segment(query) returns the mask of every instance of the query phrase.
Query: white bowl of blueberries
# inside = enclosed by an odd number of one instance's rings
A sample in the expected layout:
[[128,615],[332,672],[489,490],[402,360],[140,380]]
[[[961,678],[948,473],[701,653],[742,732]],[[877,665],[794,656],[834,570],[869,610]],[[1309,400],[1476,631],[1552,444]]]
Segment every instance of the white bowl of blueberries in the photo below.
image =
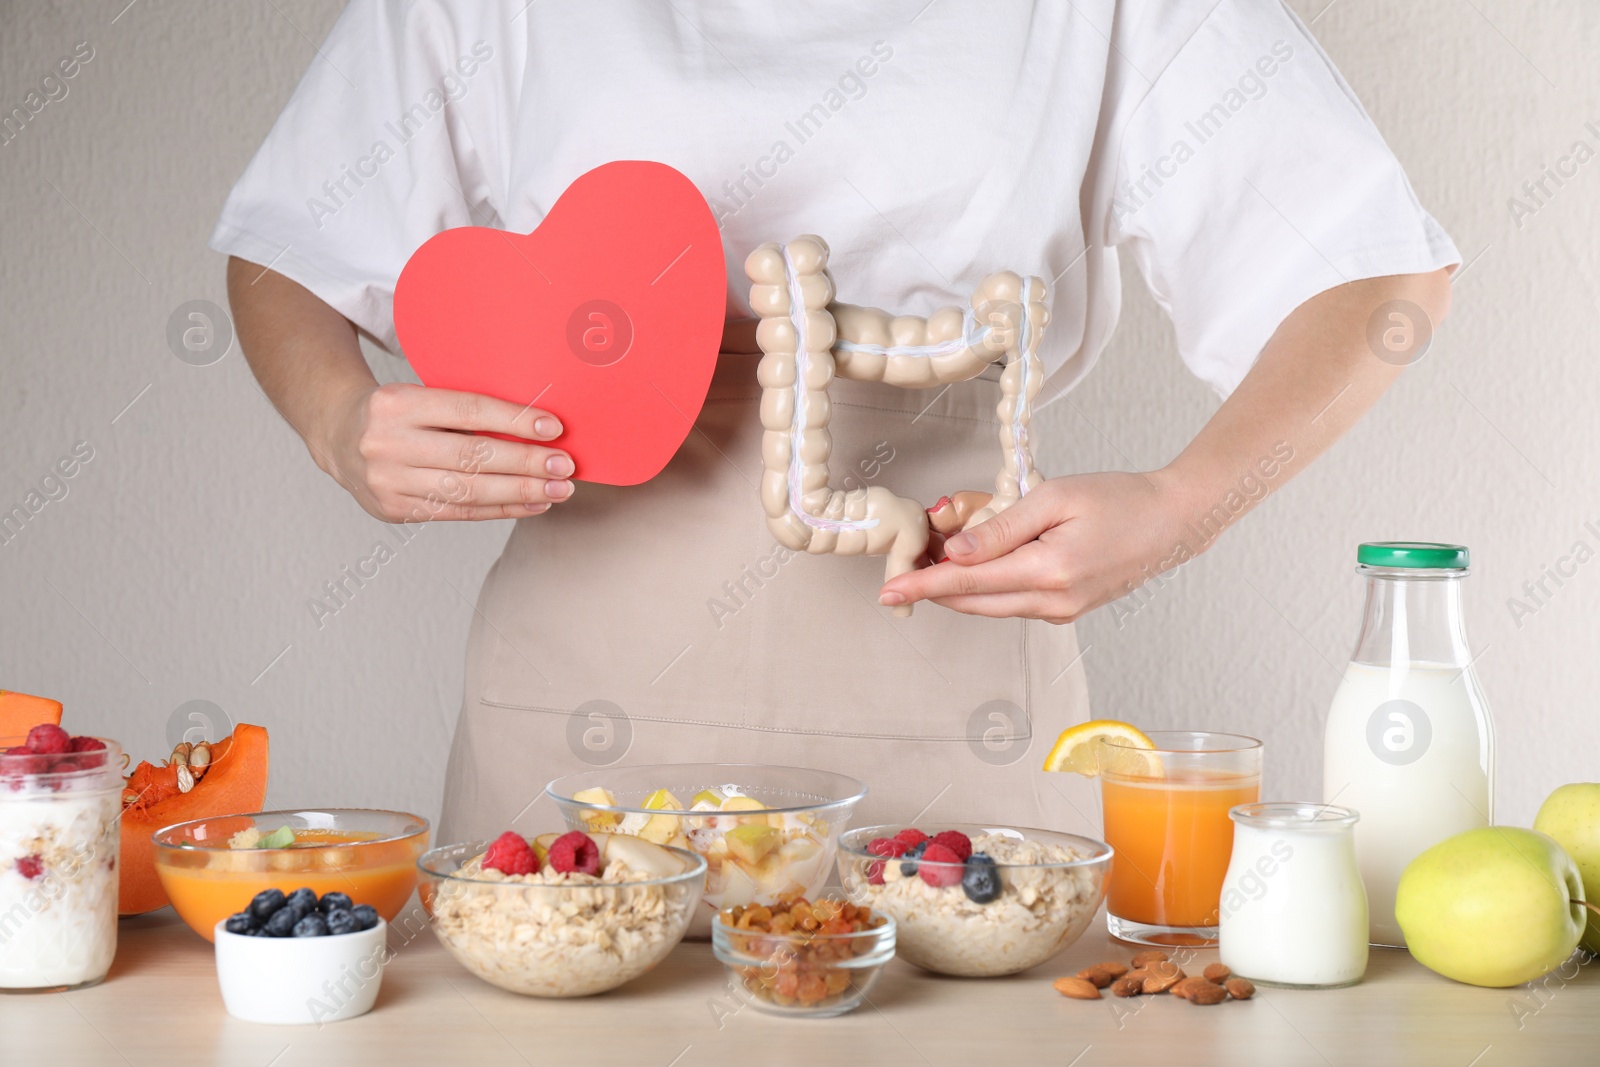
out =
[[219,986],[228,1013],[246,1021],[276,1024],[320,1024],[356,1017],[370,1010],[379,991],[386,954],[386,924],[371,905],[353,903],[348,895],[334,891],[319,896],[306,886],[287,894],[275,887],[259,892],[245,909],[217,923],[214,933]]

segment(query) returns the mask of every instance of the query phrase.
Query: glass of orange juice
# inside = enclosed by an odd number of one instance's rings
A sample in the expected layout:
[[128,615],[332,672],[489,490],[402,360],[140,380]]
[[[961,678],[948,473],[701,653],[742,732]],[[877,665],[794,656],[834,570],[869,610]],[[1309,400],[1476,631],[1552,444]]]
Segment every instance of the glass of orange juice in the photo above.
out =
[[1147,734],[1155,749],[1137,748],[1120,738],[1099,738],[1096,753],[1101,785],[1105,841],[1115,850],[1107,900],[1107,918],[1109,933],[1122,940],[1159,946],[1208,945],[1216,943],[1220,890],[1230,861],[1233,837],[1230,808],[1259,801],[1262,748],[1260,740],[1240,735],[1198,731],[1158,731]]

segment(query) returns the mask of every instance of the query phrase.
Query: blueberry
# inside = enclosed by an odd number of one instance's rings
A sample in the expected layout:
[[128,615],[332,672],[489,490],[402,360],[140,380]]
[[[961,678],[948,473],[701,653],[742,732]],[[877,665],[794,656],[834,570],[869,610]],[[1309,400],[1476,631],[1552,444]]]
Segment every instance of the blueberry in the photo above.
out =
[[928,842],[924,841],[902,854],[902,861],[900,868],[902,876],[907,878],[915,876],[919,865],[914,861],[920,858],[926,849]]
[[294,927],[301,917],[294,909],[287,907],[282,907],[271,915],[262,928],[267,936],[274,937],[286,937],[290,935]]
[[249,911],[233,914],[226,920],[224,928],[227,932],[235,934],[249,934],[257,928],[257,920]]
[[308,887],[301,887],[289,894],[285,901],[285,906],[293,908],[299,916],[303,916],[318,910],[318,899],[316,893]]
[[285,904],[286,896],[279,888],[270,888],[257,893],[250,903],[247,910],[258,920],[265,921]]
[[330,912],[326,915],[326,924],[327,932],[331,935],[337,935],[356,932],[358,928],[357,921],[350,910],[341,909]]
[[998,898],[1001,892],[1001,883],[995,861],[985,853],[977,852],[972,855],[967,862],[962,882],[963,889],[967,897],[975,903],[986,904]]
[[292,928],[292,936],[297,938],[304,937],[318,937],[327,935],[329,931],[328,923],[320,913],[313,912],[298,920]]
[[340,910],[350,910],[352,906],[351,898],[345,893],[334,891],[323,895],[320,904],[320,911],[325,915]]
[[361,904],[354,907],[350,912],[356,923],[356,930],[365,930],[375,928],[380,920],[375,908],[367,904]]

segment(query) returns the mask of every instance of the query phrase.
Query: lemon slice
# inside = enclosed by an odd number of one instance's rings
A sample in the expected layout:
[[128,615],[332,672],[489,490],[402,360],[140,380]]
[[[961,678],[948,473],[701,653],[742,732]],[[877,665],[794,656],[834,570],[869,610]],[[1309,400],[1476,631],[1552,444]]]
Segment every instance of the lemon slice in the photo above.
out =
[[[1131,748],[1154,749],[1154,743],[1142,732],[1128,723],[1114,720],[1092,720],[1072,727],[1062,732],[1046,757],[1043,770],[1072,772],[1089,777],[1096,777],[1100,774],[1095,743],[1102,738],[1121,741]],[[1147,766],[1153,764],[1157,757],[1135,757],[1129,752],[1130,757]]]

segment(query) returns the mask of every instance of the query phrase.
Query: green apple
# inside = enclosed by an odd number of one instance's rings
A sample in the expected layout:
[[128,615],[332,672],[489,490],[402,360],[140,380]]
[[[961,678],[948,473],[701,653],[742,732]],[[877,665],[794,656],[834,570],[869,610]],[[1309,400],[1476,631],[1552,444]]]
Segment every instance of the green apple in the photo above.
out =
[[1541,977],[1563,963],[1577,946],[1585,924],[1584,892],[1577,867],[1558,842],[1546,834],[1527,829],[1490,826],[1455,834],[1422,853],[1403,872],[1397,891],[1396,916],[1412,955],[1430,969],[1460,982],[1487,987],[1510,987]]
[[[1600,904],[1600,783],[1573,783],[1558,788],[1544,802],[1534,820],[1533,828],[1552,837],[1563,847],[1576,863],[1585,889],[1585,899]],[[1589,952],[1600,954],[1600,917],[1591,910],[1582,943]]]

